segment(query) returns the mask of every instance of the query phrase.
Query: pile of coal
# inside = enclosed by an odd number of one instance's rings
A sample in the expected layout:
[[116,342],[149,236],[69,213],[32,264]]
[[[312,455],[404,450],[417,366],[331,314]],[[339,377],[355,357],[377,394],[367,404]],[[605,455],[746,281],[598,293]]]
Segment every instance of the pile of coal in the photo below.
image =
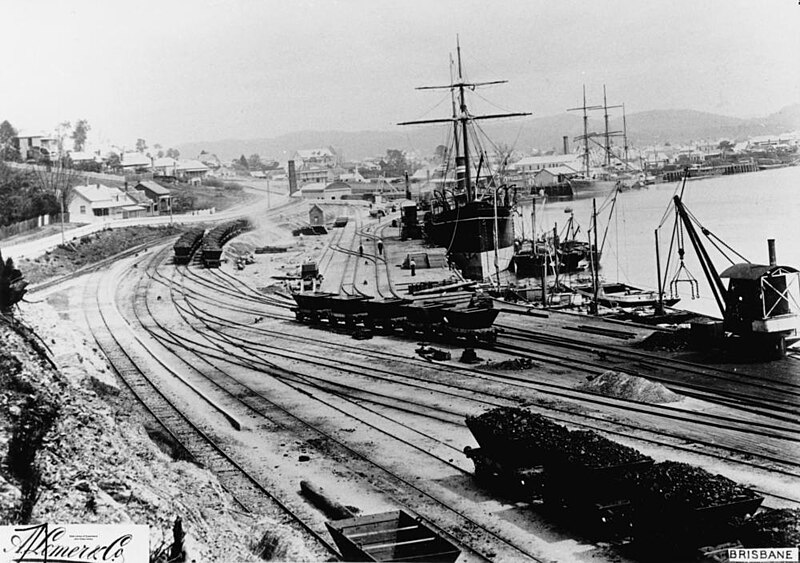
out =
[[745,547],[769,547],[773,548],[792,547],[800,545],[800,509],[771,509],[767,508],[745,521],[740,528],[740,539]]
[[646,471],[632,474],[631,477],[640,491],[654,499],[692,509],[699,509],[713,507],[751,499],[755,496],[750,490],[723,476],[712,474],[702,468],[679,462],[666,461],[654,465]]
[[545,417],[519,408],[511,407],[499,407],[477,416],[466,416],[466,423],[482,447],[495,450],[504,449],[509,453],[515,452],[544,453],[552,451],[557,448],[559,443],[567,438],[569,432],[566,427],[553,422]]
[[509,370],[518,371],[532,368],[534,365],[533,361],[529,358],[521,357],[494,363],[487,364],[486,367],[499,370]]
[[568,438],[561,443],[558,452],[559,461],[567,464],[591,469],[615,467],[652,461],[652,459],[635,449],[608,439],[593,431],[592,430],[569,431]]

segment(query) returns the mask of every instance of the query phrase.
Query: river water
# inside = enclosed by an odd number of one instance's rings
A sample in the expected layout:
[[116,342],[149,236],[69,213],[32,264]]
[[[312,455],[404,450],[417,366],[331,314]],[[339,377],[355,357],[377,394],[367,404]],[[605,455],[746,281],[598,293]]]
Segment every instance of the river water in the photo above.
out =
[[[775,238],[778,264],[800,267],[800,166],[778,169],[691,181],[686,183],[683,199],[684,204],[703,226],[752,263],[768,264],[767,239]],[[668,282],[675,273],[678,255],[675,249],[668,255],[675,218],[672,198],[680,189],[681,183],[663,183],[619,194],[614,212],[609,221],[609,205],[598,198],[598,235],[601,239],[608,224],[608,233],[602,256],[601,277],[608,281],[622,281],[638,287],[655,289],[657,284],[654,230],[659,229],[662,270],[669,261]],[[538,232],[552,228],[557,222],[559,231],[567,224],[570,209],[581,228],[580,238],[586,239],[592,217],[592,199],[579,199],[571,201],[552,201],[537,205],[536,219]],[[700,298],[692,300],[688,285],[679,284],[681,301],[676,307],[719,316],[719,312],[688,236],[685,240],[685,266],[699,282]],[[518,237],[522,231],[528,236],[531,228],[531,208],[529,204],[520,208],[515,228]],[[702,239],[718,271],[722,271],[731,264],[702,234]],[[745,261],[731,255],[735,262]]]

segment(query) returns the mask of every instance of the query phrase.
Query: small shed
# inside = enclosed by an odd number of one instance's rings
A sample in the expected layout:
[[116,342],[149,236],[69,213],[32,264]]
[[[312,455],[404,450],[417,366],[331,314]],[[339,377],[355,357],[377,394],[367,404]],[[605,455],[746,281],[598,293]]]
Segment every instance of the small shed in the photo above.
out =
[[317,226],[325,224],[324,212],[322,208],[316,204],[312,204],[309,210],[309,223],[313,226]]
[[796,333],[798,321],[796,312],[798,308],[798,270],[792,267],[774,264],[764,265],[744,263],[734,265],[723,271],[720,277],[730,279],[725,298],[725,329],[740,334],[753,332],[772,333],[790,331],[793,337]]

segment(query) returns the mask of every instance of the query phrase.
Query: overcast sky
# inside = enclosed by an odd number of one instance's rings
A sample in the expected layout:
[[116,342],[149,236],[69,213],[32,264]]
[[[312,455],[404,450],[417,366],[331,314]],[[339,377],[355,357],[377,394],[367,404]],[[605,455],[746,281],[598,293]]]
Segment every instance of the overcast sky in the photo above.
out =
[[579,104],[582,85],[586,84],[590,103],[602,102],[602,85],[607,84],[609,103],[625,103],[627,111],[687,108],[740,117],[763,116],[800,100],[800,7],[797,0],[601,0],[587,1],[391,0],[263,0],[51,1],[25,2],[2,0],[0,116],[24,131],[52,131],[60,121],[87,118],[91,126],[90,140],[133,144],[138,137],[167,146],[188,141],[268,137],[305,129],[392,129],[397,121],[448,115],[448,103],[442,92],[416,92],[415,86],[446,83],[449,77],[448,59],[459,33],[467,77],[476,80],[507,79],[509,84],[479,91],[497,107],[547,116]]

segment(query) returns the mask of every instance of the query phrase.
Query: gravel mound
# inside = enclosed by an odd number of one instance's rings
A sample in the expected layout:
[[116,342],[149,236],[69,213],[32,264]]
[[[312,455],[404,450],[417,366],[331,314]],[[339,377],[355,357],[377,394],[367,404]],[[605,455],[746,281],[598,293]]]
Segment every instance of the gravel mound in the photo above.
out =
[[609,370],[580,386],[579,389],[605,396],[620,398],[650,404],[658,404],[680,401],[683,397],[669,390],[661,384],[643,378]]

